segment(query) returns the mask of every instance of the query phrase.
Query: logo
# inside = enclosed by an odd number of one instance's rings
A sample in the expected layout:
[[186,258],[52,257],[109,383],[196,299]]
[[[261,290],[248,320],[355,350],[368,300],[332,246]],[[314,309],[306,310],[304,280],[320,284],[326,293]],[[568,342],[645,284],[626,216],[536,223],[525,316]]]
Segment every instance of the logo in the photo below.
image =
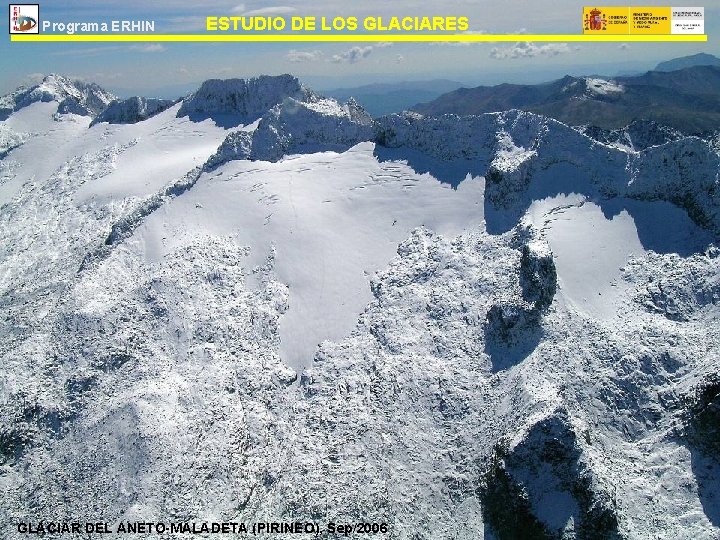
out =
[[9,34],[35,34],[39,33],[39,4],[9,4]]
[[586,16],[584,22],[584,30],[586,31],[607,30],[607,19],[604,17],[602,12],[596,8],[592,9]]

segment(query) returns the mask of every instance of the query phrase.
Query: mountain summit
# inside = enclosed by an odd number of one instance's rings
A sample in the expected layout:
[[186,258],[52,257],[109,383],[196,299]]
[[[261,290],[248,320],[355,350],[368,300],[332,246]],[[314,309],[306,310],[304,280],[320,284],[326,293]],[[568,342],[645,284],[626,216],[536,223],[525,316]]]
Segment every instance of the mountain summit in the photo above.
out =
[[287,98],[292,98],[303,101],[313,94],[310,90],[301,85],[298,79],[291,75],[286,74],[278,76],[263,76],[247,79],[229,79],[223,80],[213,79],[203,82],[199,89],[184,100],[178,112],[178,117],[188,116],[192,117],[220,115],[232,115],[239,116],[242,121],[249,122],[256,120],[273,107]]
[[95,83],[88,83],[55,74],[51,74],[44,77],[41,82],[28,88],[21,88],[12,93],[0,98],[0,119],[6,119],[11,113],[36,102],[48,102],[55,101],[59,103],[58,113],[71,113],[86,116],[95,116],[102,112],[116,97]]

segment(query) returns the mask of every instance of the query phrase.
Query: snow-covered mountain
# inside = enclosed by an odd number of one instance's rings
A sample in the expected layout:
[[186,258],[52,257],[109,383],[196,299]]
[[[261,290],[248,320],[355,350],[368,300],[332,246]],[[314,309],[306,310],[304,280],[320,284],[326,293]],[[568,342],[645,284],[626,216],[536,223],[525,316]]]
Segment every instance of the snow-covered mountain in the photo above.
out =
[[287,98],[291,97],[301,101],[313,96],[312,92],[301,85],[297,78],[290,75],[283,75],[278,77],[262,76],[251,79],[235,79],[221,80],[213,79],[204,82],[197,91],[184,100],[177,114],[180,117],[188,115],[192,116],[233,115],[239,116],[241,120],[250,121],[257,119],[267,111]]
[[[326,523],[387,523],[385,538],[715,539],[720,529],[720,383],[717,378],[720,302],[720,159],[716,145],[698,137],[671,136],[654,144],[621,144],[532,113],[513,110],[476,116],[391,115],[374,120],[354,101],[343,104],[317,95],[290,76],[207,82],[185,100],[141,119],[142,102],[115,104],[90,116],[60,111],[65,94],[27,100],[11,95],[12,110],[0,125],[0,480],[0,522],[10,523],[68,519],[119,522],[314,521],[327,533]],[[23,537],[14,527],[2,532],[8,538]]]
[[13,112],[37,102],[59,102],[57,112],[61,114],[70,113],[85,116],[95,116],[105,109],[115,97],[96,84],[73,80],[56,74],[52,74],[43,78],[41,82],[28,88],[21,88],[10,94],[0,98],[0,119],[6,119]]
[[261,117],[255,130],[242,130],[231,133],[207,163],[205,168],[214,168],[230,160],[245,159],[270,161],[275,162],[289,154],[318,152],[327,150],[344,151],[364,141],[370,141],[374,139],[373,119],[351,98],[344,106],[332,99],[313,97],[301,101],[288,96],[282,103],[273,107]]

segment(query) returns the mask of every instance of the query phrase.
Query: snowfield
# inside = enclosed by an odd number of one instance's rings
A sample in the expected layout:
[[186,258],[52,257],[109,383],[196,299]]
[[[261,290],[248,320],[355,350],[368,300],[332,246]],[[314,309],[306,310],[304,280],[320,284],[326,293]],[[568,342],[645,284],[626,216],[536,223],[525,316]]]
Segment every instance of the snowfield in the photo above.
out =
[[616,93],[620,93],[624,91],[624,87],[614,81],[597,78],[588,78],[585,78],[585,80],[587,91],[594,94],[605,95]]
[[[720,160],[715,143],[653,127],[608,134],[575,128],[529,113],[509,111],[472,117],[393,115],[374,120],[354,101],[343,104],[318,96],[290,76],[207,82],[177,105],[136,99],[115,103],[101,88],[50,75],[39,86],[2,98],[8,117],[0,123],[0,515],[4,538],[21,538],[15,523],[91,519],[117,526],[120,522],[311,521],[321,524],[336,523],[387,523],[389,532],[376,537],[398,539],[716,539],[720,533],[720,249]],[[593,81],[594,91],[621,92],[608,81]],[[62,107],[71,98],[85,109]],[[90,110],[103,98],[106,109]]]
[[281,357],[292,367],[300,370],[310,364],[317,345],[325,339],[340,339],[352,330],[359,314],[372,297],[369,285],[371,275],[386,266],[397,250],[397,245],[419,226],[426,226],[440,233],[455,236],[465,229],[479,227],[483,220],[482,185],[479,179],[469,179],[455,190],[426,174],[420,175],[403,163],[379,163],[373,156],[373,144],[366,141],[341,154],[329,152],[290,156],[276,163],[234,161],[201,176],[193,189],[165,206],[163,212],[151,215],[127,242],[127,247],[150,262],[156,262],[189,242],[198,241],[208,235],[233,236],[235,242],[250,250],[245,262],[248,281],[257,282],[253,269],[261,267],[269,257],[273,257],[275,276],[289,287],[289,309],[280,322]]

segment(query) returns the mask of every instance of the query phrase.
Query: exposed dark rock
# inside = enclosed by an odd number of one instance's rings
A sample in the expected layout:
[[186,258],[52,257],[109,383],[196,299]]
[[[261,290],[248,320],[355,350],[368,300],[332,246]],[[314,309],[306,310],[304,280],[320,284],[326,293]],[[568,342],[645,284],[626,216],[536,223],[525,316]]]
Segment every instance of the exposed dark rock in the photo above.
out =
[[480,491],[484,514],[493,530],[501,540],[508,539],[617,540],[621,538],[613,501],[597,484],[591,469],[586,462],[582,449],[566,411],[559,410],[532,426],[515,446],[509,448],[507,443],[497,445]]

